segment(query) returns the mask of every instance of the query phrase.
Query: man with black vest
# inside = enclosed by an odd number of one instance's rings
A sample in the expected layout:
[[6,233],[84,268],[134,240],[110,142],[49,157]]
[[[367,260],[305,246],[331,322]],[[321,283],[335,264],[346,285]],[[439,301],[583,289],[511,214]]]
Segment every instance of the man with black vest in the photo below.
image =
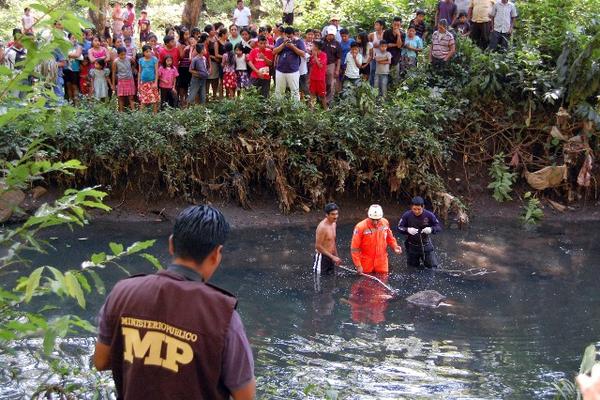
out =
[[152,275],[131,277],[117,283],[100,311],[98,340],[94,356],[94,364],[98,370],[112,369],[118,399],[224,399],[247,400],[255,398],[255,385],[253,357],[240,317],[236,310],[237,300],[233,295],[207,283],[221,262],[223,247],[229,232],[229,226],[223,215],[216,209],[209,206],[192,206],[181,212],[177,218],[169,242],[169,250],[174,259],[167,269]]
[[398,227],[401,233],[406,235],[405,245],[407,257],[407,264],[409,267],[420,268],[421,260],[426,268],[433,268],[437,267],[437,260],[431,240],[429,235],[438,233],[442,230],[438,218],[431,212],[424,209],[424,201],[422,197],[416,196],[411,200],[411,209],[405,212],[400,219]]

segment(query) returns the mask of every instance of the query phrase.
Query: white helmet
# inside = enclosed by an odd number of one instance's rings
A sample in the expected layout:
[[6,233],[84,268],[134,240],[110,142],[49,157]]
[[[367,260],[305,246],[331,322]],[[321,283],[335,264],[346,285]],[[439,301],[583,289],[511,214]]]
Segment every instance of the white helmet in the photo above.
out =
[[378,220],[382,218],[383,216],[383,211],[381,206],[377,204],[372,204],[374,205],[371,205],[368,211],[368,217],[371,219]]

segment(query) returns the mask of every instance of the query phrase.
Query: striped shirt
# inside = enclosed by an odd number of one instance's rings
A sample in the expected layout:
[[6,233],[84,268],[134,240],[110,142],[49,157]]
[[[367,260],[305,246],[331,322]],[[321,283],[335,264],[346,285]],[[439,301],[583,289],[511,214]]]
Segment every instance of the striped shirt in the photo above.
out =
[[432,57],[438,59],[445,59],[451,51],[451,47],[455,44],[454,36],[449,32],[441,33],[437,31],[432,34]]

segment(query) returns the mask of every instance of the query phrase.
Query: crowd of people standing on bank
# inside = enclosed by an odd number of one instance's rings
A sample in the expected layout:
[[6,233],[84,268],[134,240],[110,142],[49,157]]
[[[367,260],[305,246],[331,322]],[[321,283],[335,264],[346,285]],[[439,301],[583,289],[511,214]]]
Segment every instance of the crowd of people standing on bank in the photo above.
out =
[[[380,96],[385,97],[390,84],[400,81],[408,70],[416,66],[421,52],[428,46],[427,58],[434,67],[442,70],[452,59],[456,51],[456,36],[469,37],[482,49],[504,49],[508,46],[517,14],[514,4],[508,0],[441,0],[436,7],[433,27],[427,25],[425,11],[419,9],[407,24],[398,16],[389,21],[381,19],[374,21],[372,32],[361,31],[352,36],[349,30],[341,26],[340,16],[332,15],[323,29],[308,29],[302,32],[292,26],[294,18],[293,0],[284,1],[283,24],[260,26],[253,24],[251,10],[238,0],[229,26],[219,22],[202,27],[170,26],[162,32],[153,31],[147,11],[142,10],[137,20],[134,3],[127,3],[124,8],[115,2],[104,32],[87,29],[83,31],[83,42],[56,22],[53,28],[62,30],[72,49],[65,55],[57,49],[49,63],[56,96],[77,104],[82,95],[104,102],[114,95],[118,98],[119,110],[149,107],[155,112],[166,106],[183,108],[222,98],[239,96],[246,88],[255,87],[264,98],[269,96],[273,86],[276,95],[283,96],[289,91],[293,99],[310,101],[311,106],[317,100],[326,109],[337,93],[366,81],[377,89]],[[26,8],[19,28],[14,29],[13,38],[6,48],[0,46],[0,63],[17,71],[27,52],[22,43],[23,35],[33,35],[36,20]],[[26,83],[33,84],[33,78]]]

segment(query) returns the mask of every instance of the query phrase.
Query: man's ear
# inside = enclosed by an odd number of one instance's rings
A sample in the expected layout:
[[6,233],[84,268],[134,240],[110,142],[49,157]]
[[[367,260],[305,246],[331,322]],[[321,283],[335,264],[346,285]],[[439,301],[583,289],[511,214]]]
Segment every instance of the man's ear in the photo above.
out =
[[209,257],[210,257],[211,264],[217,267],[220,263],[222,259],[222,255],[223,245],[219,245],[212,251]]
[[172,256],[174,256],[175,250],[174,252],[173,235],[170,235],[168,240],[168,244],[169,254]]

